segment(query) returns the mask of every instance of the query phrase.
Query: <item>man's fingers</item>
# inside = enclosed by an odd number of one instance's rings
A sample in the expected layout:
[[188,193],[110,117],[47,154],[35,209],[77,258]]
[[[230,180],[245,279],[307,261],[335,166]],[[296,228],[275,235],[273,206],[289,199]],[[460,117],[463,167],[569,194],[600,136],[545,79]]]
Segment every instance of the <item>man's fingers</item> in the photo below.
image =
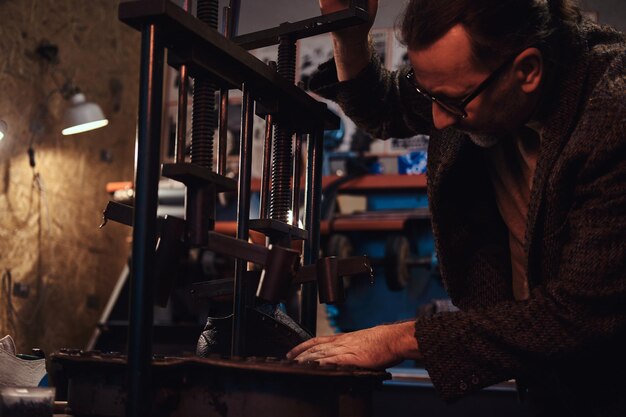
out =
[[350,4],[349,0],[319,0],[319,4],[322,14],[327,14],[338,11],[343,10],[348,8]]
[[349,353],[345,346],[341,345],[337,345],[332,343],[326,343],[314,346],[296,356],[295,359],[300,362],[313,361],[317,361]]
[[327,360],[342,354],[335,348],[314,347],[302,353],[294,359],[299,362],[303,362],[316,361],[322,363],[322,361]]
[[337,336],[323,336],[314,338],[308,340],[295,347],[285,355],[289,359],[293,359],[302,353],[314,346],[323,343],[327,343],[333,341]]
[[353,357],[350,355],[341,354],[334,356],[318,360],[317,362],[322,366],[327,365],[354,365],[353,361]]
[[295,360],[299,362],[303,362],[314,361],[318,360],[324,357],[324,353],[318,349],[312,348],[302,353],[295,357]]

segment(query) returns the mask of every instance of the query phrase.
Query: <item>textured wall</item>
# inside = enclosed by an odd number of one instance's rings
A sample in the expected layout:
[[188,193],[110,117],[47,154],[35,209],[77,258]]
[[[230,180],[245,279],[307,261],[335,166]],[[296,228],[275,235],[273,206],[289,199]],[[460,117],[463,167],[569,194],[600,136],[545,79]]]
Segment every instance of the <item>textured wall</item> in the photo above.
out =
[[[0,294],[0,335],[13,334],[22,352],[36,345],[50,352],[64,346],[83,347],[89,338],[128,255],[130,229],[112,223],[101,230],[97,229],[108,198],[104,187],[108,181],[132,179],[138,79],[139,35],[117,21],[117,0],[0,0],[0,118],[9,123],[9,134],[0,144],[0,271],[3,275],[3,290]],[[110,120],[109,127],[69,137],[60,135],[62,114],[67,104],[59,94],[48,95],[55,87],[55,77],[60,83],[68,77],[82,89],[89,100],[99,103]],[[58,65],[47,63],[34,52],[43,40],[59,46]],[[6,290],[8,270],[14,281],[29,286],[28,298],[13,297],[10,305]],[[29,166],[27,150],[31,141],[36,152],[36,166],[34,170]]]

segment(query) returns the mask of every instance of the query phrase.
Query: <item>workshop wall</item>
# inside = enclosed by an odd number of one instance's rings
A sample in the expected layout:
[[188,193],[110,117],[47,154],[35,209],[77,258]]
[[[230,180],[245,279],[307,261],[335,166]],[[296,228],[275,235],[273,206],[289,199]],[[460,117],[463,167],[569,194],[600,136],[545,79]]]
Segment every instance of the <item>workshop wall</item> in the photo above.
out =
[[[0,143],[0,269],[3,277],[0,298],[0,336],[12,334],[22,352],[38,346],[48,353],[61,347],[84,347],[128,258],[130,229],[114,223],[100,230],[101,213],[109,197],[105,190],[106,182],[132,179],[137,103],[139,52],[139,34],[119,22],[117,18],[118,2],[109,0],[28,0],[14,1],[0,0],[0,116],[9,126],[8,134]],[[99,104],[110,121],[108,127],[73,136],[61,136],[62,113],[68,104],[59,94],[48,95],[68,78],[84,92],[88,100]],[[58,46],[58,63],[42,58],[36,51],[43,41]],[[31,141],[35,154],[36,167],[31,168],[27,152]]]
[[[318,1],[312,0],[265,0],[261,1],[242,1],[239,29],[240,34],[254,31],[277,25],[286,21],[297,21],[314,15],[319,12]],[[622,31],[626,31],[626,2],[622,0],[577,0],[583,10],[597,13],[598,21],[603,24],[609,24]],[[397,16],[402,10],[406,0],[385,0],[380,2],[374,28],[390,28],[394,26]],[[228,3],[224,0],[220,0],[220,5]],[[276,13],[277,9],[281,13]]]

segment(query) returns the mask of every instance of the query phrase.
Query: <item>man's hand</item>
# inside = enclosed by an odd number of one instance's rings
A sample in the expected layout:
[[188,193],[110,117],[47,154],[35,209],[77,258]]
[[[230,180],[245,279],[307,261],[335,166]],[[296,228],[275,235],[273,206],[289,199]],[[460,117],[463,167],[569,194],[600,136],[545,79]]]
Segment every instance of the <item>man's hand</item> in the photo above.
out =
[[[332,33],[333,39],[334,53],[337,69],[337,73],[339,81],[344,81],[354,78],[369,62],[371,55],[369,47],[368,34],[374,22],[378,6],[378,0],[368,0],[368,11],[370,18],[368,22],[360,25],[343,29]],[[323,14],[327,14],[346,9],[349,5],[349,0],[319,0],[320,8]]]
[[377,326],[372,328],[339,335],[317,337],[309,340],[295,347],[287,354],[287,358],[296,360],[300,362],[317,361],[322,365],[327,364],[350,365],[373,369],[383,369],[397,364],[405,359],[419,359],[417,342],[414,336],[414,322],[404,322],[394,324]]
[[[374,22],[376,16],[378,5],[378,0],[367,0],[368,12],[370,18],[368,22],[364,24],[344,29],[332,33],[336,36],[349,42],[359,41],[367,38],[369,32]],[[332,13],[347,9],[349,6],[351,0],[319,0],[320,9],[323,15]]]

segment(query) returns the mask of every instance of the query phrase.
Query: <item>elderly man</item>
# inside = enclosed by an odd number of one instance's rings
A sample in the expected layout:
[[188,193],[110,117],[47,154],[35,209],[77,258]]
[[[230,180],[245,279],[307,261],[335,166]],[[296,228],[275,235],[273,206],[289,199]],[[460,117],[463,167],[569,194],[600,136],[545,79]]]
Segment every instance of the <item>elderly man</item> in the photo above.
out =
[[[461,310],[339,335],[314,338],[292,349],[288,358],[384,369],[407,358],[421,358],[439,394],[450,401],[494,383],[514,378],[538,415],[626,416],[626,161],[626,38],[622,33],[584,21],[570,0],[409,0],[399,30],[412,67],[389,74],[370,50],[367,37],[371,24],[334,33],[335,59],[321,66],[310,84],[315,91],[338,102],[349,117],[376,137],[398,137],[429,133],[428,194],[442,278],[453,302]],[[323,13],[343,8],[340,0],[320,0]],[[378,1],[368,0],[373,22]]]

